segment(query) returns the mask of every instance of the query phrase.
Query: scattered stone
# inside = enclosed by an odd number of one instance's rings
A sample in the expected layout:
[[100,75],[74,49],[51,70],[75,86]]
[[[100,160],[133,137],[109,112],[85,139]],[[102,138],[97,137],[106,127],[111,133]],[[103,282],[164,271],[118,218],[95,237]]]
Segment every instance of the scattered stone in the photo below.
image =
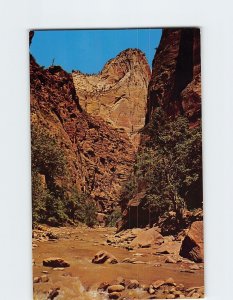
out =
[[130,280],[128,285],[127,286],[128,289],[135,289],[139,287],[140,285],[138,281],[136,280]]
[[108,295],[109,297],[109,299],[119,299],[121,296],[122,295],[118,292],[113,292]]
[[197,287],[189,287],[191,288],[187,288],[186,291],[187,292],[193,292],[197,289],[199,288]]
[[63,271],[64,269],[65,268],[56,267],[58,268],[53,268],[54,271]]
[[59,237],[55,234],[51,232],[48,232],[47,235],[50,241],[51,240],[57,240],[58,238]]
[[148,230],[140,232],[136,238],[131,242],[130,246],[134,247],[132,248],[138,247],[145,248],[150,247],[155,245],[159,245],[163,243],[163,236],[154,228],[153,228],[148,229]]
[[114,256],[106,251],[99,251],[99,253],[98,251],[92,260],[92,263],[99,264],[107,263],[114,264],[118,263],[118,262],[115,256]]
[[43,269],[42,273],[47,274],[48,274],[48,271],[44,270]]
[[141,287],[143,291],[148,291],[150,286],[146,284],[142,284]]
[[197,290],[197,291],[199,294],[203,294],[204,296],[204,285],[203,287],[199,287]]
[[133,258],[134,259],[128,258],[124,258],[122,261],[122,263],[132,263],[136,260]]
[[153,285],[150,285],[149,289],[148,290],[149,295],[150,294],[154,294],[155,292],[155,288],[154,290]]
[[132,264],[147,264],[147,262],[141,261],[133,261]]
[[165,263],[170,263],[174,264],[177,263],[177,259],[176,261],[175,259],[171,257],[167,257],[165,261]]
[[52,300],[58,296],[59,294],[59,292],[58,292],[60,288],[54,288],[56,289],[52,289],[49,293],[47,300]]
[[41,277],[34,277],[33,282],[33,283],[37,283],[41,282]]
[[195,273],[195,271],[194,270],[186,269],[181,269],[180,272],[191,273]]
[[193,293],[192,296],[194,298],[198,298],[196,299],[200,298],[200,294],[198,293]]
[[162,265],[159,263],[157,263],[152,266],[156,267],[160,267]]
[[178,286],[177,284],[177,289],[182,290],[184,290],[184,285],[183,284],[179,284]]
[[166,295],[166,299],[175,299],[175,295],[174,294],[170,294],[170,293]]
[[125,288],[123,285],[117,284],[119,285],[112,285],[108,287],[108,293],[118,292],[122,292]]
[[176,283],[175,283],[173,278],[169,277],[171,278],[168,278],[165,282],[165,284],[172,286],[176,286]]
[[119,278],[118,276],[116,281],[118,285],[119,284],[125,286],[126,284],[125,283],[125,279],[123,277],[119,276]]
[[[173,293],[176,297],[178,297],[183,294],[181,293],[183,292],[175,290]],[[171,292],[171,291],[170,290],[170,292]]]
[[107,288],[111,285],[110,284],[106,282],[103,282],[99,285],[98,290],[102,291],[100,290],[104,291],[108,289]]
[[188,268],[190,268],[190,270],[199,270],[200,269],[198,265],[192,265]]
[[144,254],[140,253],[134,253],[133,256],[144,256]]
[[158,280],[152,283],[152,284],[155,289],[156,289],[163,285],[165,282],[164,280]]
[[45,266],[55,268],[62,268],[69,267],[70,265],[69,263],[64,260],[60,258],[48,258],[44,260],[43,261],[43,266]]

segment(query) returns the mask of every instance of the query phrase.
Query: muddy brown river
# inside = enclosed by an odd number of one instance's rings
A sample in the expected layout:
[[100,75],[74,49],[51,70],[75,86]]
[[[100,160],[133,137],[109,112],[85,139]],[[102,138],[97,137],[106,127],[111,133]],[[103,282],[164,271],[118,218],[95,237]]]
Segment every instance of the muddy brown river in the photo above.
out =
[[[122,276],[126,280],[134,279],[138,280],[140,284],[148,285],[159,279],[165,280],[171,276],[177,284],[181,283],[186,287],[203,286],[204,275],[203,268],[203,264],[198,264],[201,268],[190,273],[180,271],[185,267],[183,262],[172,264],[164,263],[163,255],[155,255],[153,249],[137,249],[129,251],[123,248],[111,246],[106,244],[106,236],[115,232],[115,228],[73,228],[65,227],[63,228],[57,228],[52,230],[60,237],[56,240],[34,241],[33,257],[34,261],[33,270],[33,276],[38,277],[46,274],[48,277],[48,282],[44,282],[34,283],[34,300],[41,300],[47,299],[49,291],[59,287],[59,294],[55,299],[71,300],[76,299],[108,299],[107,295],[98,293],[97,289],[101,282],[111,282]],[[90,261],[99,250],[104,250],[114,255],[118,260],[119,264],[94,264]],[[55,269],[43,266],[42,261],[49,257],[58,257],[63,259],[69,263],[71,266],[63,269]],[[127,299],[150,299],[147,292],[137,289],[130,291],[127,296]],[[137,259],[137,264],[127,263],[120,263],[124,258]]]

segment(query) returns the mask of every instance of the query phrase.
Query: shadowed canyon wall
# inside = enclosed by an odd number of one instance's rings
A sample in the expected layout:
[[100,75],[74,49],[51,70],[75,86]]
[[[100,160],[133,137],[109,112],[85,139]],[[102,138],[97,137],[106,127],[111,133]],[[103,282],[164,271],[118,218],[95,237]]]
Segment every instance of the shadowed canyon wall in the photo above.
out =
[[154,57],[152,69],[152,76],[149,84],[146,121],[148,124],[155,108],[160,107],[167,113],[170,115],[176,115],[180,113],[188,117],[191,123],[200,122],[201,112],[201,76],[200,53],[200,29],[186,29],[165,29],[162,34],[161,41]]
[[[147,108],[145,126],[142,131],[141,140],[138,152],[139,156],[143,156],[143,152],[148,151],[156,156],[156,145],[153,141],[153,136],[157,135],[156,128],[148,135],[148,128],[152,127],[158,122],[156,119],[156,111],[161,110],[167,120],[175,120],[179,115],[187,119],[190,129],[199,130],[201,123],[201,69],[200,46],[200,29],[176,29],[164,29],[162,35],[160,43],[153,60],[152,69],[152,73],[148,88]],[[147,187],[147,183],[142,180],[137,182],[137,192],[132,195],[131,199],[127,200],[121,199],[123,215],[122,220],[118,223],[119,228],[138,227],[143,227],[149,224],[153,224],[153,216],[144,201]],[[190,205],[194,207],[202,207],[202,174],[199,172],[199,179],[190,186],[183,196]],[[191,153],[190,159],[194,159],[196,154]],[[145,164],[145,170],[149,166]],[[139,166],[143,163],[139,161]]]

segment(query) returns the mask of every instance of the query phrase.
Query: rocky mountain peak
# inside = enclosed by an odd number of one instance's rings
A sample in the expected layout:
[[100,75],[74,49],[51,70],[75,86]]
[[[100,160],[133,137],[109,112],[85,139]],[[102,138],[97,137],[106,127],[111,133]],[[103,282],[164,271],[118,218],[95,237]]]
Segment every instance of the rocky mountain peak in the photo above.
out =
[[113,127],[126,132],[135,142],[138,131],[144,126],[145,121],[145,117],[147,97],[147,90],[150,78],[150,69],[144,53],[137,49],[126,49],[112,59],[107,62],[99,74],[90,75],[84,74],[79,71],[73,72],[73,79],[77,95],[78,95],[81,107],[87,112],[93,114],[91,115],[99,116]]

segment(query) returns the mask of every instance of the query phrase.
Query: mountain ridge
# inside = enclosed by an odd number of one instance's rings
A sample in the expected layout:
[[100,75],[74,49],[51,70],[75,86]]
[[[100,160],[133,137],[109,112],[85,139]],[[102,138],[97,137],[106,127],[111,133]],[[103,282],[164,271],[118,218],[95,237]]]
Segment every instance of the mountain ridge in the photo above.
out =
[[87,75],[77,71],[72,73],[74,83],[81,107],[87,112],[102,118],[114,127],[119,128],[127,132],[132,139],[134,139],[140,129],[144,126],[146,109],[147,93],[147,89],[150,77],[150,69],[144,53],[138,49],[133,49],[129,48],[121,52],[114,58],[109,60],[105,65],[100,73],[93,75]]

